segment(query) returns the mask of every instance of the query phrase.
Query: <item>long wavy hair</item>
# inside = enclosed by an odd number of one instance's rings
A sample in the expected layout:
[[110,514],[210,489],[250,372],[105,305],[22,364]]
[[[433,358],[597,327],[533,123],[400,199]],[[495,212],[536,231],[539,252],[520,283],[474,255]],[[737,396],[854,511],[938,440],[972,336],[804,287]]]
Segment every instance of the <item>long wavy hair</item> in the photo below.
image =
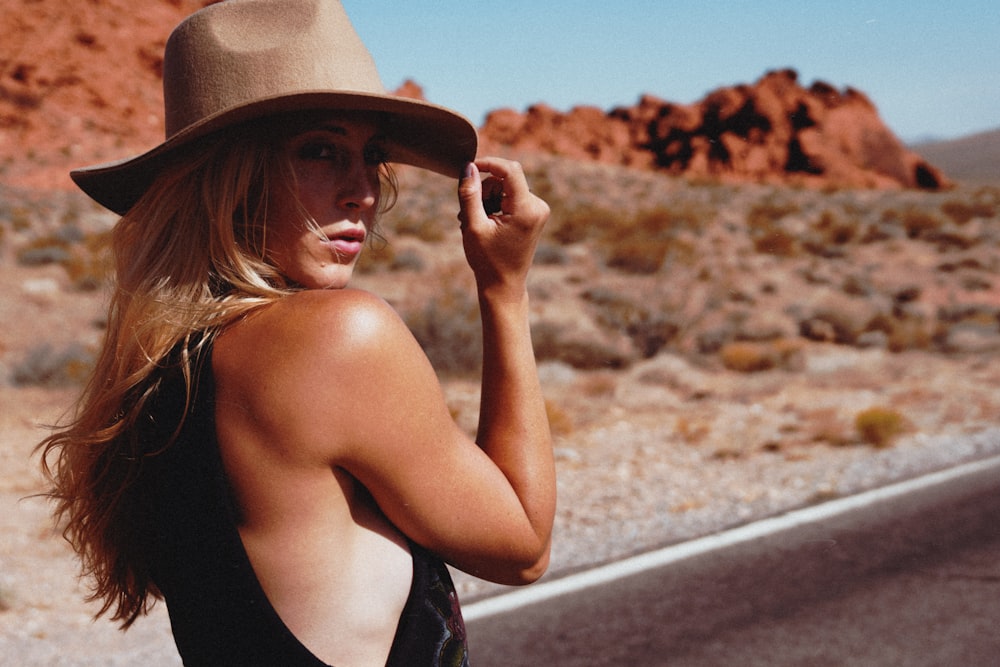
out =
[[[80,558],[83,577],[93,582],[87,599],[102,604],[95,617],[109,613],[124,631],[161,596],[151,579],[138,542],[135,503],[129,499],[149,443],[140,443],[139,424],[159,386],[160,368],[177,352],[190,401],[193,358],[219,330],[252,310],[297,291],[267,259],[268,201],[275,188],[295,188],[294,170],[282,150],[283,142],[308,120],[309,114],[298,114],[296,124],[283,117],[243,125],[201,142],[169,164],[132,209],[117,222],[112,237],[114,272],[105,341],[70,421],[39,443],[42,467],[50,485],[46,494],[55,502],[54,513],[64,536]],[[380,214],[395,203],[397,183],[388,164],[380,166]],[[303,219],[318,234],[323,234],[303,210]],[[170,439],[153,447],[160,450],[170,445]]]

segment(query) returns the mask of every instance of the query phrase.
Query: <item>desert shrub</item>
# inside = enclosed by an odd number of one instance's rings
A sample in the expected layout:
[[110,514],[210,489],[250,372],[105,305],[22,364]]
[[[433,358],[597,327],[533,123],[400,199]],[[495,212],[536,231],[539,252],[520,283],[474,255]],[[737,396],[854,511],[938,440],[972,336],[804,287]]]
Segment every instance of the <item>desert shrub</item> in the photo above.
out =
[[632,236],[622,239],[613,245],[608,251],[607,266],[627,273],[638,274],[652,274],[658,272],[662,266],[669,250],[669,242],[662,239],[649,240]]
[[403,214],[394,217],[392,224],[393,232],[402,236],[410,236],[428,243],[437,243],[443,241],[447,235],[443,223],[435,217],[424,216],[419,214]]
[[755,250],[759,253],[772,255],[780,257],[790,257],[796,254],[798,243],[794,236],[785,230],[778,227],[772,227],[767,229],[761,230],[753,234],[753,241]]
[[611,289],[599,286],[584,291],[583,298],[591,304],[598,324],[608,329],[625,333],[641,356],[651,358],[677,336],[681,328],[674,316],[660,309],[636,301]]
[[567,264],[569,260],[568,254],[563,247],[549,242],[541,242],[536,250],[534,258],[534,263],[539,265],[560,266]]
[[724,344],[719,352],[723,365],[730,370],[747,373],[769,370],[775,368],[776,360],[774,356],[766,346],[760,343],[737,341]]
[[696,444],[704,440],[709,434],[711,429],[709,425],[702,421],[695,422],[685,416],[679,416],[675,423],[675,432],[688,444]]
[[68,243],[61,239],[53,237],[43,237],[32,240],[17,251],[17,260],[20,265],[32,267],[66,262],[70,255],[70,248]]
[[967,202],[965,201],[952,199],[942,203],[941,208],[942,213],[959,225],[963,225],[975,218],[993,218],[996,214],[996,210],[994,206],[988,203],[979,201]]
[[410,249],[405,249],[394,255],[390,264],[390,269],[394,271],[411,271],[418,272],[426,269],[426,263],[423,257],[416,250]]
[[440,374],[459,376],[472,375],[480,371],[482,356],[482,336],[478,302],[472,291],[459,284],[443,279],[441,287],[423,306],[402,314],[405,321],[434,367]]
[[749,235],[757,252],[782,257],[792,256],[797,253],[798,242],[795,237],[781,226],[781,219],[799,210],[799,206],[788,203],[775,203],[770,200],[753,205],[747,214],[746,220]]
[[559,324],[547,321],[542,321],[531,325],[531,331],[534,355],[538,361],[559,361],[579,370],[620,369],[626,368],[632,362],[628,355],[608,343],[598,340],[584,340],[568,337],[565,328]]
[[943,224],[942,220],[930,212],[912,208],[904,212],[900,220],[900,222],[908,237],[912,239],[916,239],[924,237],[938,230]]
[[113,260],[111,250],[111,233],[107,231],[85,236],[79,244],[74,245],[69,255],[62,263],[74,288],[80,290],[91,290],[98,289],[107,281],[113,270]]
[[843,245],[851,242],[858,234],[858,225],[856,220],[850,219],[845,219],[829,210],[826,210],[821,214],[819,219],[814,226],[814,229],[820,233],[825,242],[836,245]]
[[766,201],[753,205],[747,214],[747,224],[751,231],[756,230],[768,230],[773,228],[778,224],[780,220],[786,216],[799,211],[799,206],[791,203],[775,203],[771,201]]
[[849,423],[841,418],[840,414],[835,408],[823,407],[809,410],[802,416],[802,420],[805,424],[805,430],[811,442],[824,442],[836,446],[845,446],[852,442]]
[[915,318],[893,318],[890,323],[887,334],[888,339],[887,344],[888,349],[893,352],[899,352],[916,349],[927,349],[933,341],[934,333],[928,323]]
[[879,448],[888,446],[906,429],[906,420],[899,412],[890,408],[880,407],[871,407],[857,414],[855,420],[855,426],[861,439],[865,442]]
[[33,267],[59,263],[66,271],[71,283],[76,289],[87,290],[95,289],[104,283],[113,268],[110,248],[111,242],[109,230],[85,235],[76,225],[64,225],[53,234],[36,238],[19,249],[17,253],[17,260],[20,265]]
[[396,256],[395,249],[391,244],[380,239],[374,239],[362,253],[357,261],[356,268],[359,274],[371,274],[383,268],[390,267],[393,263]]
[[619,219],[617,225],[606,227],[602,230],[601,246],[607,250],[606,265],[631,274],[652,274],[658,272],[668,258],[674,263],[691,264],[696,254],[694,244],[684,236],[684,232],[698,226],[701,222],[691,211],[683,210],[676,211],[663,205],[639,212],[632,220]]
[[553,217],[546,226],[548,236],[563,245],[569,245],[598,237],[609,227],[618,227],[616,221],[621,215],[611,211],[596,207],[587,207],[576,211]]
[[31,228],[33,215],[31,210],[28,206],[22,205],[16,205],[10,208],[7,216],[14,231],[21,232],[25,231]]
[[608,372],[598,371],[598,372],[587,374],[580,380],[579,385],[580,392],[585,396],[589,398],[606,398],[614,395],[618,384],[618,378],[616,374],[612,372]]
[[725,368],[739,372],[749,373],[770,370],[778,368],[793,369],[797,367],[801,354],[801,345],[796,341],[788,339],[778,339],[771,341],[758,342],[752,341],[736,341],[724,344],[719,351],[720,358]]
[[94,354],[80,343],[72,343],[62,350],[56,351],[50,344],[42,344],[30,350],[24,359],[13,367],[11,379],[16,386],[31,386],[54,387],[76,385],[85,380],[94,363]]
[[570,435],[574,430],[574,423],[571,415],[556,403],[548,399],[545,399],[545,408],[549,424],[550,431],[553,435],[560,436]]

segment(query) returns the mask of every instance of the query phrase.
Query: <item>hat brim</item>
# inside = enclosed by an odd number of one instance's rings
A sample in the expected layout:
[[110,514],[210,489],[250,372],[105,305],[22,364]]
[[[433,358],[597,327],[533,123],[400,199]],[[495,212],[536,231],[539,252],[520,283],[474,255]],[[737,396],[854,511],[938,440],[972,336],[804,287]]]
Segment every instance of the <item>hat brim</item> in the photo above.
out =
[[257,100],[253,103],[224,110],[182,130],[151,150],[134,157],[73,170],[71,176],[75,183],[94,200],[119,215],[124,215],[151,185],[167,162],[182,148],[219,130],[275,114],[296,111],[367,111],[385,114],[387,121],[384,131],[390,162],[421,167],[449,177],[459,178],[467,163],[475,159],[478,143],[476,128],[466,118],[446,108],[418,100],[396,96],[357,92],[308,91]]

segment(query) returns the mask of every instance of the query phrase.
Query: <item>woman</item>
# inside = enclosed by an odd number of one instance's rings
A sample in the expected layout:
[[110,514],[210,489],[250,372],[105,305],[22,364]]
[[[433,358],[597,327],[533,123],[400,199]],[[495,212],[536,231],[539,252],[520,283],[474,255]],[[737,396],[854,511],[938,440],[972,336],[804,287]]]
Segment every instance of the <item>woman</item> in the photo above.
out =
[[[139,157],[73,172],[74,179],[91,197],[123,216],[114,230],[116,270],[106,342],[73,421],[41,444],[65,532],[94,583],[93,597],[126,629],[158,597],[167,603],[175,640],[186,665],[383,665],[467,664],[465,636],[454,590],[443,561],[490,581],[517,585],[537,580],[547,566],[555,500],[551,444],[529,336],[526,276],[548,207],[532,194],[517,163],[476,156],[475,129],[448,109],[384,94],[371,60],[338,3],[320,0],[227,0],[193,14],[170,35],[163,62],[167,140]],[[484,346],[481,416],[475,443],[454,424],[431,366],[397,314],[380,299],[346,287],[378,215],[395,197],[389,162],[407,163],[457,177],[461,230],[481,305]]]

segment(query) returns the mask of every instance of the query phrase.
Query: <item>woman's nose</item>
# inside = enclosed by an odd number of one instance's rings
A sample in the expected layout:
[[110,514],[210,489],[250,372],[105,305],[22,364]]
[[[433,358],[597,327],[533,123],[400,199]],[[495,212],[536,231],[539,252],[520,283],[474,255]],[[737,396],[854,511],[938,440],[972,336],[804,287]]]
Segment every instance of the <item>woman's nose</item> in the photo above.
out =
[[377,173],[373,173],[372,168],[365,166],[357,166],[345,175],[344,181],[340,184],[337,203],[342,209],[359,210],[366,210],[375,206],[378,200],[380,187]]

